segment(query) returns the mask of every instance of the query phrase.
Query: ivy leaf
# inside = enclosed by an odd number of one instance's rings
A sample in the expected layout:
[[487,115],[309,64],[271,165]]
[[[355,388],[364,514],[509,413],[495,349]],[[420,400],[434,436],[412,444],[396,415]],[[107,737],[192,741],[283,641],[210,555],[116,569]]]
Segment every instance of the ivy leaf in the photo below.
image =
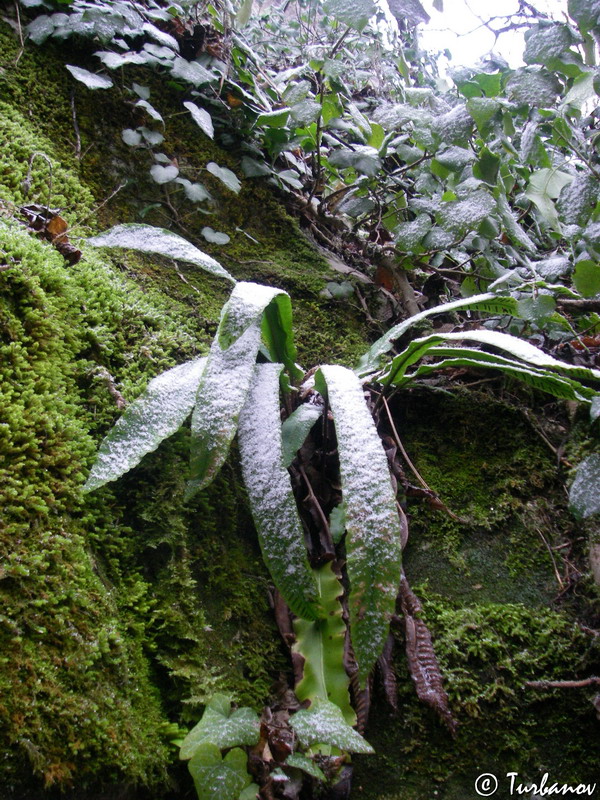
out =
[[285,127],[287,123],[290,113],[290,108],[277,109],[277,110],[260,114],[256,122],[257,125],[278,128]]
[[230,242],[230,237],[225,233],[216,231],[212,228],[206,225],[201,231],[202,236],[208,241],[212,243],[222,245],[226,244]]
[[251,14],[253,5],[253,0],[243,0],[236,14],[235,20],[236,26],[239,30],[247,25],[250,19]]
[[164,184],[173,181],[179,175],[179,168],[171,164],[162,167],[160,164],[155,164],[150,169],[150,174],[154,181],[159,184]]
[[246,769],[247,757],[245,752],[239,748],[234,748],[223,759],[219,747],[209,744],[202,744],[197,750],[189,764],[189,769],[195,784],[198,800],[238,800],[239,795],[251,781]]
[[211,82],[215,78],[214,74],[206,69],[197,62],[191,62],[177,56],[171,69],[171,73],[173,77],[181,79],[197,87]]
[[216,276],[225,278],[235,283],[235,279],[214,259],[201,251],[185,239],[167,230],[140,224],[133,223],[120,225],[87,240],[88,244],[97,247],[116,247],[136,250],[142,252],[156,254],[194,265]]
[[318,585],[320,604],[325,613],[322,618],[313,621],[299,618],[293,622],[296,641],[292,650],[303,658],[302,677],[295,687],[295,694],[301,702],[308,701],[313,702],[319,699],[332,701],[341,711],[344,718],[348,724],[356,724],[356,715],[349,698],[349,678],[344,667],[346,632],[341,603],[339,599],[343,594],[343,587],[334,572],[331,563],[327,563],[321,567],[313,570],[314,577]]
[[182,185],[184,189],[187,198],[193,202],[198,203],[206,200],[210,200],[211,196],[202,183],[193,183],[185,178],[177,177],[176,182]]
[[181,745],[179,758],[185,760],[192,758],[198,747],[204,744],[209,744],[221,749],[225,749],[238,746],[252,746],[258,743],[260,730],[260,724],[258,716],[251,708],[245,707],[232,711],[230,699],[223,695],[219,694],[212,698],[205,710],[201,719],[193,729],[188,732]]
[[151,23],[146,22],[143,26],[143,31],[156,41],[160,45],[170,48],[176,51],[179,51],[179,45],[176,39],[169,34],[161,30]]
[[108,69],[115,69],[128,64],[134,64],[141,65],[146,63],[148,61],[144,53],[128,52],[121,54],[115,53],[111,51],[97,51],[95,54]]
[[577,262],[573,276],[573,281],[579,293],[586,298],[590,298],[600,293],[600,265],[596,262],[588,259],[584,259]]
[[[418,0],[388,0],[389,9],[392,14],[400,25],[407,24],[413,27],[421,23],[428,23],[430,18],[426,11]],[[441,10],[434,4],[438,11]]]
[[200,128],[209,138],[214,139],[214,128],[210,114],[205,109],[199,108],[195,103],[188,101],[183,103],[183,105],[191,114],[193,119]]
[[330,533],[335,544],[339,543],[344,535],[346,530],[346,518],[345,507],[343,503],[342,503],[335,507],[330,511],[329,522]]
[[240,413],[238,434],[243,475],[264,561],[272,576],[275,584],[294,614],[312,621],[323,615],[319,600],[319,590],[308,562],[303,529],[298,513],[289,475],[283,461],[282,434],[280,420],[279,380],[283,364],[261,364],[256,367],[245,405]]
[[575,478],[569,493],[569,501],[572,508],[580,518],[585,519],[600,511],[600,455],[594,454],[587,458],[578,466]]
[[164,121],[162,116],[147,100],[141,99],[134,105],[139,108],[143,108],[148,114],[151,118],[164,124]]
[[521,68],[516,70],[508,81],[506,87],[507,92],[510,98],[519,103],[525,105],[544,108],[553,106],[560,91],[560,84],[554,75],[545,71],[539,71],[534,68]]
[[316,779],[325,782],[326,778],[321,769],[316,765],[314,761],[306,756],[299,753],[293,753],[288,756],[283,766],[291,767],[302,770],[307,774]]
[[390,617],[394,612],[401,571],[400,525],[386,456],[371,414],[366,404],[361,383],[352,371],[340,366],[327,365],[320,368],[318,375],[333,412],[338,448],[343,499],[346,515],[346,540],[347,568],[350,587],[348,604],[352,645],[358,666],[358,676],[361,686],[365,685],[370,672],[381,652],[388,634]]
[[241,183],[235,174],[229,169],[225,167],[221,167],[214,162],[209,162],[206,166],[207,171],[219,179],[229,189],[237,194],[241,188]]
[[282,424],[281,428],[282,438],[283,462],[285,467],[288,468],[294,459],[298,450],[302,447],[310,431],[318,419],[321,417],[323,410],[322,406],[308,403],[304,403],[297,408]]
[[326,0],[323,6],[324,12],[332,16],[338,21],[359,31],[363,30],[369,19],[377,13],[377,7],[372,0]]
[[67,70],[71,73],[74,78],[86,85],[86,87],[92,90],[101,89],[110,89],[113,85],[112,80],[108,77],[96,74],[82,68],[70,65],[66,65]]
[[573,180],[573,176],[556,168],[545,168],[532,173],[525,194],[537,207],[543,218],[555,229],[559,228],[558,214],[552,201],[560,195],[561,190]]
[[373,749],[363,737],[359,734],[346,722],[340,709],[332,702],[325,700],[316,700],[308,710],[300,710],[290,717],[290,724],[294,729],[299,739],[304,746],[310,747],[317,744],[330,745],[349,752],[362,753],[374,753]]
[[137,146],[141,144],[142,140],[142,135],[139,131],[131,129],[124,129],[121,134],[123,141],[129,146]]
[[153,379],[140,397],[130,405],[103,441],[83,491],[92,491],[118,478],[137,465],[146,454],[155,450],[162,441],[177,431],[192,411],[198,387],[207,359],[200,358],[170,369]]

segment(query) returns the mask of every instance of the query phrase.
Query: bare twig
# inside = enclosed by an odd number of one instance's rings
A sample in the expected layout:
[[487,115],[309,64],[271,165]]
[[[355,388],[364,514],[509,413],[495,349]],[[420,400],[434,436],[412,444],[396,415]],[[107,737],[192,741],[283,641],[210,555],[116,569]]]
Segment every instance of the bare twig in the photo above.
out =
[[15,0],[14,5],[16,14],[18,31],[20,43],[20,50],[15,60],[14,64],[15,68],[23,54],[25,47],[22,27],[19,8],[19,0]]
[[75,154],[77,159],[81,161],[81,140],[79,127],[77,118],[75,102],[75,94],[72,90],[70,100],[73,124],[75,135]]
[[600,685],[600,677],[593,676],[586,679],[578,680],[574,680],[552,681],[548,680],[530,681],[525,682],[524,686],[528,688],[546,689],[557,688],[586,688],[595,685]]

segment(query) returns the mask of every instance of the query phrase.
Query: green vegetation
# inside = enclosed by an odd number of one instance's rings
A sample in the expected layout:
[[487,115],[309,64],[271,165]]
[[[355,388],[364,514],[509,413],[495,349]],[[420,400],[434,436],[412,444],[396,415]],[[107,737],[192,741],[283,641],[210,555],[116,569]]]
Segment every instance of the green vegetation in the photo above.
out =
[[[262,779],[239,743],[207,742],[192,771],[201,795],[208,772],[237,773],[231,797],[251,798],[265,780],[276,794],[285,776],[311,796],[340,776],[335,747],[351,751],[350,740],[320,738],[340,707],[347,722],[364,725],[368,701],[360,691],[376,659],[389,697],[395,673],[401,710],[392,721],[375,684],[368,736],[377,754],[353,757],[353,797],[431,798],[433,784],[443,800],[471,795],[481,740],[486,769],[556,770],[556,778],[576,782],[594,773],[593,742],[598,732],[588,690],[522,688],[527,680],[584,678],[597,672],[598,593],[586,566],[587,540],[596,541],[597,479],[598,216],[593,3],[571,3],[572,26],[543,19],[530,8],[525,68],[511,70],[498,62],[454,73],[450,91],[439,89],[433,64],[418,51],[411,19],[388,53],[371,21],[369,0],[355,14],[339,3],[298,2],[292,12],[178,4],[81,3],[28,0],[0,22],[0,132],[11,145],[0,152],[0,339],[2,350],[0,581],[0,782],[16,797],[73,790],[82,798],[117,792],[157,798],[190,793],[173,746],[210,704],[281,708],[303,743],[286,757],[276,743],[289,722],[261,717],[269,743],[259,742]],[[228,292],[224,280],[149,254],[100,255],[80,241],[101,229],[131,221],[166,228],[210,252],[239,283],[268,286],[265,321],[252,317],[249,338],[260,340],[261,381],[215,371],[194,417],[114,485],[84,499],[80,493],[99,441],[122,410],[158,375],[205,357],[216,333],[222,354],[236,347],[236,312],[217,326]],[[362,488],[344,468],[361,449],[342,378],[358,382],[350,370],[327,366],[315,378],[335,421],[289,412],[314,406],[288,387],[300,378],[294,363],[356,365],[369,342],[379,336],[356,370],[372,387],[371,403],[411,525],[403,566],[424,602],[412,623],[429,625],[458,733],[454,741],[415,695],[407,662],[383,649],[398,582],[399,554],[377,541],[365,558],[361,538],[370,526],[357,507],[376,508],[382,471],[355,508],[344,501]],[[256,502],[262,493],[249,475],[253,461],[271,449],[286,454],[277,478],[288,482],[286,514],[296,514],[294,564],[305,579],[290,579],[276,534],[280,518]],[[254,408],[243,414],[238,470],[234,412],[217,448],[208,423],[224,400],[219,384],[247,391],[272,402],[263,428],[274,436],[252,442]],[[37,204],[63,221],[83,260],[67,266],[54,243],[25,228],[25,204]],[[277,622],[294,659],[294,680],[268,604],[274,582],[298,616],[284,633],[276,594]],[[392,418],[408,453],[434,493],[415,482],[392,440]],[[334,252],[335,274],[299,228]],[[284,691],[291,684],[312,709],[299,712]],[[564,479],[574,480],[570,500],[584,525],[567,510]],[[188,482],[214,480],[191,501]],[[342,647],[349,626],[359,664]],[[383,385],[389,393],[390,417],[376,394]],[[289,299],[293,299],[297,352],[291,338]],[[394,622],[395,646],[411,637]],[[250,378],[257,358],[254,349],[244,362]],[[538,388],[552,392],[558,402],[541,401]]]

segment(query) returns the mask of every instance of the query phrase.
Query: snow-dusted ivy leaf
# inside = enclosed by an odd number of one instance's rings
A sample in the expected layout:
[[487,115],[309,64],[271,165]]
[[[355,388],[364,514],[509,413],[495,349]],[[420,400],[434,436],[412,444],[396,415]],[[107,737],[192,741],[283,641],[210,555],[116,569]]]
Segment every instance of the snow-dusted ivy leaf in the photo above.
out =
[[174,180],[179,175],[179,168],[171,164],[162,167],[160,164],[155,164],[150,169],[150,174],[154,181],[159,184],[164,184]]
[[260,177],[270,175],[272,174],[272,170],[266,163],[258,161],[248,156],[243,156],[241,162],[241,167],[242,171],[246,177]]
[[122,54],[115,53],[111,51],[98,51],[95,54],[108,69],[115,69],[128,64],[134,64],[141,65],[147,63],[147,58],[143,53],[129,52]]
[[365,739],[346,722],[339,708],[333,703],[326,700],[315,700],[309,709],[298,711],[290,717],[290,723],[302,744],[307,747],[311,747],[316,744],[331,745],[348,752],[363,753],[374,753],[373,749]]
[[208,363],[198,391],[197,402],[192,418],[191,475],[186,496],[188,498],[210,484],[226,459],[231,442],[237,430],[239,415],[245,403],[252,379],[261,338],[261,324],[264,312],[278,295],[287,295],[281,290],[252,283],[242,282],[236,284],[229,299],[222,309],[220,323],[210,351]]
[[319,604],[319,591],[307,558],[303,527],[299,517],[289,475],[283,460],[282,435],[280,415],[279,383],[283,364],[258,364],[255,369],[254,377],[244,406],[240,414],[238,435],[243,475],[264,561],[279,591],[295,615],[307,619],[316,619],[324,614]]
[[558,215],[553,200],[559,197],[561,190],[573,180],[573,176],[556,168],[544,168],[532,173],[525,194],[536,206],[541,215],[553,228],[558,229],[559,225]]
[[411,221],[400,223],[395,230],[397,247],[403,252],[417,252],[423,239],[432,227],[433,224],[428,214],[422,214]]
[[144,23],[143,27],[143,31],[156,41],[160,45],[179,51],[179,45],[177,41],[174,37],[158,28],[150,23]]
[[300,769],[317,780],[325,782],[326,778],[324,774],[314,761],[306,756],[299,753],[291,753],[284,763],[284,766]]
[[580,463],[577,469],[576,476],[569,493],[569,500],[571,506],[579,517],[585,519],[600,511],[600,454],[593,454]]
[[523,59],[526,64],[537,64],[549,66],[548,61],[559,58],[577,41],[570,26],[563,23],[555,23],[548,24],[540,24],[529,29],[525,35],[526,44]]
[[175,53],[171,48],[147,42],[143,46],[143,50],[154,58],[148,60],[151,61],[154,59],[159,63],[166,66],[170,64],[175,57]]
[[376,370],[380,364],[382,357],[393,347],[393,343],[415,324],[433,315],[462,309],[467,310],[478,310],[494,314],[508,314],[517,315],[517,302],[514,298],[496,295],[492,293],[484,293],[454,301],[450,303],[424,310],[393,327],[383,336],[374,343],[366,354],[361,357],[357,370],[358,375],[364,376]]
[[241,31],[241,28],[245,27],[249,20],[252,12],[253,0],[242,0],[239,8],[236,14],[235,21],[237,29]]
[[135,107],[144,109],[151,118],[164,124],[164,121],[162,115],[146,100],[140,98],[135,105]]
[[474,97],[466,100],[466,108],[474,120],[480,132],[486,132],[488,125],[500,108],[500,104],[492,98]]
[[326,392],[333,413],[338,447],[343,500],[346,514],[346,541],[347,569],[350,586],[348,605],[349,609],[351,641],[358,666],[358,675],[361,686],[365,685],[370,672],[381,652],[388,634],[390,618],[394,612],[401,571],[400,527],[387,459],[371,414],[366,404],[361,384],[354,372],[343,367],[326,365],[320,368],[318,375],[321,380],[320,389]]
[[52,17],[48,15],[39,15],[26,27],[28,38],[30,39],[36,44],[40,45],[49,37],[54,33],[55,25]]
[[323,410],[322,406],[310,403],[304,403],[297,408],[282,424],[282,431],[283,463],[286,468],[290,466],[295,457],[297,452],[303,445],[311,429],[322,414]]
[[142,140],[142,135],[139,131],[127,128],[129,129],[123,129],[121,135],[123,140],[127,145],[132,146],[137,146],[141,144]]
[[151,93],[149,87],[140,85],[133,81],[132,86],[132,90],[137,94],[139,98],[148,101]]
[[138,464],[146,454],[156,449],[161,442],[179,429],[192,410],[200,380],[206,364],[206,358],[200,358],[170,369],[153,379],[140,397],[129,406],[101,444],[96,461],[84,487],[84,491],[92,491],[121,476]]
[[600,394],[592,399],[590,410],[590,418],[591,422],[595,422],[600,416]]
[[207,706],[201,719],[197,724],[186,736],[182,743],[179,756],[182,761],[192,758],[196,750],[200,745],[208,743],[221,749],[225,749],[238,746],[253,746],[259,741],[260,723],[257,713],[250,708],[244,707],[232,711],[230,699],[223,695],[215,695]]
[[291,118],[297,127],[306,127],[318,119],[321,112],[321,104],[310,98],[306,98],[293,106],[290,111]]
[[361,31],[367,23],[369,19],[377,13],[377,7],[372,0],[326,0],[323,6],[324,13],[332,15],[336,20],[357,30]]
[[426,23],[430,21],[430,17],[418,0],[388,0],[388,4],[390,12],[395,18],[399,24],[414,27],[421,23]]
[[202,202],[206,200],[211,200],[211,195],[202,183],[193,183],[187,179],[179,177],[175,181],[183,186],[187,198],[193,202]]
[[302,189],[302,183],[299,179],[298,173],[292,169],[285,170],[281,170],[276,173],[277,177],[283,181],[286,184],[298,190]]
[[171,72],[174,78],[179,78],[195,86],[200,86],[211,82],[215,78],[214,74],[196,62],[190,62],[180,57],[176,57]]
[[260,114],[256,122],[259,126],[263,125],[269,127],[277,128],[284,127],[287,123],[290,113],[290,108],[287,107]]
[[160,132],[149,129],[146,127],[141,127],[139,130],[142,135],[147,143],[153,147],[161,144],[164,140],[164,136]]
[[352,150],[345,148],[334,151],[329,157],[329,163],[333,166],[344,168],[353,168],[359,172],[374,178],[378,173],[381,167],[381,162],[378,152],[375,148],[365,145],[355,145]]
[[188,101],[183,103],[183,105],[191,114],[193,119],[200,128],[209,138],[214,139],[214,128],[210,114],[204,109],[198,107],[195,103]]
[[521,68],[515,71],[507,82],[506,89],[510,98],[521,104],[536,107],[550,107],[554,105],[557,95],[561,89],[559,81],[552,73],[533,68]]
[[195,784],[198,800],[238,800],[240,794],[251,781],[250,777],[247,772],[247,755],[245,751],[239,748],[234,748],[223,758],[218,747],[210,744],[204,744],[199,746],[194,756],[189,763],[189,769]]
[[70,72],[75,79],[85,84],[87,88],[94,90],[99,89],[110,89],[113,85],[112,80],[105,76],[96,74],[82,68],[70,65],[66,65],[67,70]]
[[497,208],[505,228],[507,234],[514,243],[519,245],[531,254],[537,253],[537,248],[535,244],[517,220],[504,194],[501,191],[497,199]]
[[580,110],[585,102],[596,95],[594,84],[595,75],[594,72],[587,72],[580,75],[575,79],[571,88],[562,101],[561,106],[573,106]]
[[235,283],[235,279],[214,259],[181,237],[169,231],[151,226],[132,223],[117,226],[105,232],[87,240],[88,244],[98,247],[115,247],[132,249],[147,253],[153,253],[197,266],[214,275],[225,278]]
[[462,234],[476,229],[479,224],[495,210],[496,204],[491,195],[483,189],[472,193],[466,199],[441,204],[438,217],[440,224],[446,230],[450,230],[457,233]]
[[226,244],[230,241],[230,237],[225,233],[216,231],[212,228],[206,225],[201,231],[201,235],[208,241],[212,243],[222,245]]
[[241,183],[233,171],[225,167],[220,166],[214,162],[209,162],[206,166],[207,171],[219,179],[227,188],[238,194],[241,188]]

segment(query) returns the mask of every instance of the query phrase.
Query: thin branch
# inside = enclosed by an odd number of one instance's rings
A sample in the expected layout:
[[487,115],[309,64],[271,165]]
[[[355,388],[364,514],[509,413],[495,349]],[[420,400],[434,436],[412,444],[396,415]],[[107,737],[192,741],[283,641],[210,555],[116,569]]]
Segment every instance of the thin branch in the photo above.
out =
[[592,677],[581,680],[575,680],[553,681],[546,680],[534,681],[528,681],[523,685],[528,688],[546,689],[557,688],[586,688],[595,685],[600,685],[600,677]]

